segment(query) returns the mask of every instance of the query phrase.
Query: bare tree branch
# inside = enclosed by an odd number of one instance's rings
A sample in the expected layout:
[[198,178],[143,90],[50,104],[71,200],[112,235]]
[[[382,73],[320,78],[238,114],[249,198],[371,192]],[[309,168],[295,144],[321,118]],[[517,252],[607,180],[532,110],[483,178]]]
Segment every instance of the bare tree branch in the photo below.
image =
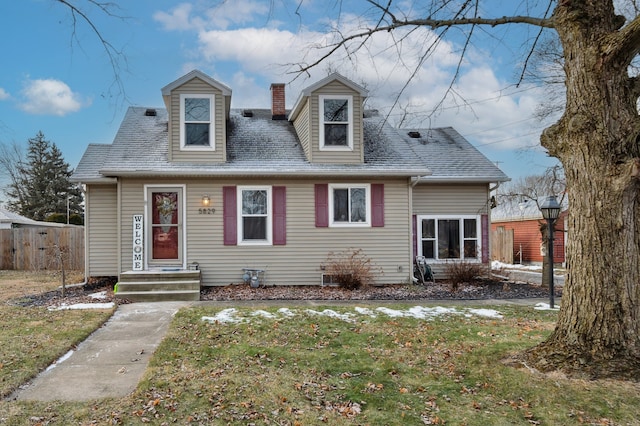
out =
[[[89,15],[84,11],[72,0],[54,0],[56,1],[69,9],[72,21],[72,38],[76,40],[76,43],[81,44],[77,38],[76,31],[78,20],[84,22],[99,41],[107,55],[113,74],[113,81],[112,86],[117,87],[117,92],[116,97],[121,96],[126,97],[124,84],[121,75],[123,71],[121,64],[124,64],[126,69],[127,61],[123,51],[117,48],[106,38],[101,29],[97,26]],[[119,8],[117,4],[110,2],[103,2],[95,0],[85,0],[88,4],[93,6],[105,15],[115,18],[124,19],[126,18],[117,14],[112,10]]]

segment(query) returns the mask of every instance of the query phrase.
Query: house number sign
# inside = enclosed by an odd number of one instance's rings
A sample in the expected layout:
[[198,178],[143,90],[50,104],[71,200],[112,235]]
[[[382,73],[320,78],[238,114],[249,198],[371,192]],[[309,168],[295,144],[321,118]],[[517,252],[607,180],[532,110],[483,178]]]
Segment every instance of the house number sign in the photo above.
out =
[[133,253],[132,251],[133,259],[133,271],[139,271],[143,270],[143,240],[144,242],[143,233],[143,215],[133,215]]
[[215,213],[215,208],[199,208],[198,210],[199,214],[204,215],[211,215]]

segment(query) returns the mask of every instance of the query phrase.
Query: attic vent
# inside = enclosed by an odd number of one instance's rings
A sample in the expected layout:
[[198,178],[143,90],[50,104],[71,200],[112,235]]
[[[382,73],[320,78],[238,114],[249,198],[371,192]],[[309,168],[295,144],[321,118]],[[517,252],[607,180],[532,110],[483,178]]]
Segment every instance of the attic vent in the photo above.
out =
[[253,117],[253,111],[251,110],[243,110],[242,114],[244,118],[245,117]]
[[145,112],[145,116],[156,116],[157,114],[156,110],[154,109],[147,109]]
[[409,131],[408,134],[411,138],[420,138],[421,136],[420,132],[416,131]]

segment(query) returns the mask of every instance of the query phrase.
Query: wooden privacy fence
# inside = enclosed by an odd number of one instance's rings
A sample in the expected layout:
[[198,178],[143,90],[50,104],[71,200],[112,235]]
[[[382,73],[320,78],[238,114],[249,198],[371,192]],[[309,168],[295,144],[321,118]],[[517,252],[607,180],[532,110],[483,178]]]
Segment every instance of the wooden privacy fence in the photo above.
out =
[[491,246],[492,260],[496,260],[503,263],[509,264],[513,264],[514,254],[513,250],[514,236],[514,229],[505,229],[500,227],[493,231],[492,230],[491,241]]
[[0,229],[0,248],[1,252],[0,269],[13,270],[60,270],[59,256],[62,255],[65,270],[84,270],[84,227],[30,227],[28,228]]

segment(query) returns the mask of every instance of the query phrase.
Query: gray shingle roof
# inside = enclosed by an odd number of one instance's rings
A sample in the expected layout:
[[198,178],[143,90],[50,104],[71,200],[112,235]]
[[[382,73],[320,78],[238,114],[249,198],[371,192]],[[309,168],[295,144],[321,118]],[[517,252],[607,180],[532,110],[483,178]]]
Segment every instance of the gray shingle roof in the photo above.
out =
[[[432,172],[432,175],[422,178],[426,181],[445,181],[502,182],[510,180],[497,166],[490,161],[454,129],[449,127],[429,129],[399,129],[398,132],[414,152],[416,156],[422,159]],[[414,133],[418,137],[411,137],[409,133]]]
[[241,110],[231,110],[227,128],[227,162],[219,164],[168,162],[168,117],[166,109],[156,107],[156,116],[146,116],[144,107],[130,107],[111,145],[89,145],[72,178],[80,182],[93,182],[108,181],[109,177],[138,175],[157,176],[161,175],[208,176],[304,176],[423,176],[433,174],[433,178],[456,178],[492,182],[509,179],[452,128],[443,129],[421,130],[427,137],[423,141],[410,138],[405,131],[399,131],[386,124],[383,118],[374,114],[364,117],[364,137],[365,143],[364,164],[318,164],[307,161],[292,123],[287,120],[272,120],[270,110],[252,110],[253,117],[244,117]]

